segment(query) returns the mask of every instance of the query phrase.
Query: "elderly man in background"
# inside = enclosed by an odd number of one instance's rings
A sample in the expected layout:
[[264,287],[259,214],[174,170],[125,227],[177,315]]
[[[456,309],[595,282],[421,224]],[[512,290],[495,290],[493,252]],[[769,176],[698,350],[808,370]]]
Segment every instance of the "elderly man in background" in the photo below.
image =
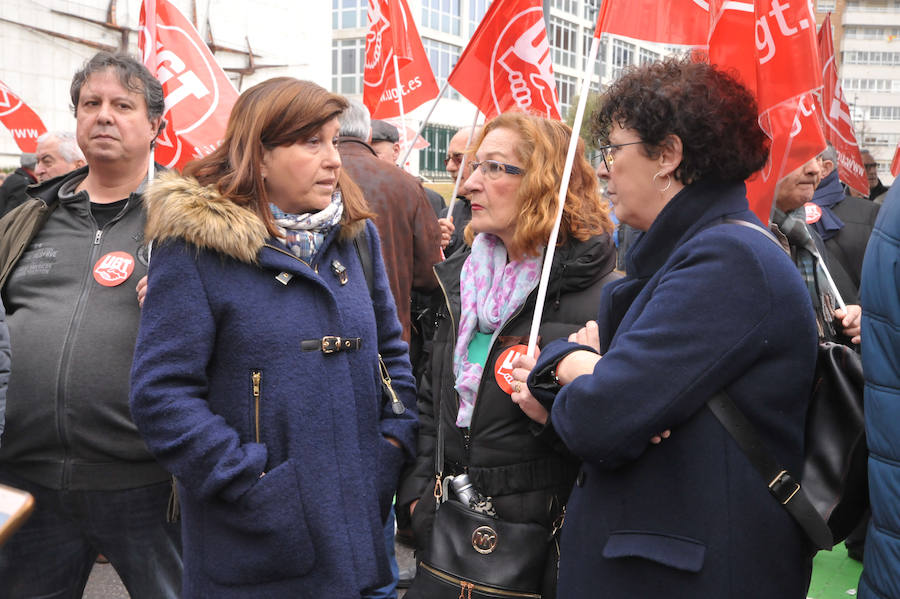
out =
[[[441,214],[439,221],[441,229],[441,245],[447,258],[464,245],[463,233],[465,228],[471,219],[471,202],[458,191],[456,200],[453,204],[453,213],[448,216],[446,208]],[[463,127],[454,134],[448,145],[448,151],[444,161],[446,170],[455,182],[463,162],[463,158],[470,138],[474,142],[478,137],[481,127]],[[459,190],[463,189],[463,184],[472,173],[471,167],[467,158],[460,183]]]
[[38,182],[34,172],[36,161],[36,153],[22,153],[20,157],[20,167],[8,175],[0,186],[0,217],[23,203],[27,197],[27,187]]
[[64,131],[43,133],[38,139],[36,152],[37,160],[35,172],[38,182],[42,183],[50,179],[64,175],[86,164],[84,155],[79,147],[74,133]]
[[882,183],[878,176],[878,164],[869,150],[861,150],[861,154],[870,190],[869,191],[868,199],[878,204],[882,204],[889,188]]
[[[806,208],[822,178],[822,170],[819,158],[815,157],[788,174],[777,187],[773,221],[777,226],[776,234],[785,237],[790,249],[791,256],[807,284],[816,314],[819,338],[823,340],[859,344],[861,308],[858,304],[857,290],[849,276],[839,262],[830,256],[821,238],[815,230],[807,224]],[[847,306],[845,310],[838,308],[834,290],[825,278],[820,264],[824,265],[830,273],[840,295]]]

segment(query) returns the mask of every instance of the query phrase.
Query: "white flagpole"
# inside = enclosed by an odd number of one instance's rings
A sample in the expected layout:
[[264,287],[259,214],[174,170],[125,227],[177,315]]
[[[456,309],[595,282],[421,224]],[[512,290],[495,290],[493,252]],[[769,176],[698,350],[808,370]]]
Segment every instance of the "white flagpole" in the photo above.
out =
[[562,217],[578,141],[587,101],[594,65],[599,49],[599,39],[593,36],[591,47],[585,66],[580,95],[573,126],[558,197],[558,209],[556,219],[548,243],[545,254],[528,344],[527,354],[533,357],[536,346],[538,331],[542,316],[549,278]]
[[424,128],[429,121],[438,103],[442,98],[450,82],[446,80],[444,84],[441,88],[439,94],[435,99],[425,118],[422,122],[417,131],[412,143],[410,143],[408,148],[400,163],[401,165],[406,163],[407,160],[411,153],[416,141],[421,134]]
[[[447,215],[448,217],[452,216],[452,210],[457,197],[458,192],[466,163],[466,153],[464,152],[460,163],[451,198],[448,204]],[[471,144],[474,134],[475,128],[477,124],[479,116],[479,110],[476,106],[474,117],[465,148],[467,151]]]
[[[404,106],[403,108],[403,95],[399,72],[398,60],[395,52],[393,55],[393,62],[395,74],[395,78],[399,109],[400,113],[400,120],[401,126],[399,132],[399,141],[402,148],[406,141]],[[405,169],[405,161],[400,163],[401,168]]]

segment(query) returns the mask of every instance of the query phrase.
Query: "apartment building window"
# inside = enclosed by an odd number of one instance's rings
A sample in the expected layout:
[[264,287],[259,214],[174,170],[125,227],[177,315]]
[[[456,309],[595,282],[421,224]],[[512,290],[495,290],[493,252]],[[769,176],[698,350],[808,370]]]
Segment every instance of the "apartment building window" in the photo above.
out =
[[488,9],[490,4],[490,0],[469,0],[469,33],[470,37],[474,33]]
[[446,33],[456,35],[460,35],[460,25],[461,19],[460,4],[460,0],[423,0],[422,5],[422,26]]
[[900,52],[857,51],[843,51],[844,64],[900,65]]
[[649,63],[654,62],[660,59],[660,54],[645,48],[639,48],[639,64],[643,65]]
[[419,168],[422,175],[430,179],[450,179],[449,175],[446,171],[443,159],[446,155],[450,140],[457,130],[456,128],[438,125],[427,124],[422,133],[423,138],[431,145],[419,151]]
[[578,14],[578,4],[576,0],[552,0],[551,6],[569,14],[576,15]]
[[856,92],[885,92],[889,93],[893,91],[900,91],[900,80],[876,79],[844,78],[842,87],[845,92],[851,91]]
[[620,77],[624,68],[630,65],[634,64],[635,45],[615,38],[612,43],[612,78],[616,79]]
[[368,19],[367,15],[368,7],[368,0],[332,0],[333,14],[333,29],[350,29],[364,27],[368,27]]
[[851,39],[882,40],[888,41],[894,38],[900,37],[900,27],[861,27],[848,27],[844,29],[844,37]]
[[[583,5],[583,17],[595,26],[598,16],[601,0],[584,0]],[[591,30],[593,33],[593,25]]]
[[565,120],[567,113],[573,106],[577,92],[577,87],[578,83],[577,78],[556,73],[555,77],[557,84],[557,88],[560,105],[560,112],[563,119]]
[[836,3],[835,0],[817,0],[816,7],[818,12],[823,12],[834,11]]
[[578,68],[577,59],[577,26],[572,22],[555,17],[550,17],[550,39],[553,55],[553,60],[556,65],[574,68]]
[[[423,46],[426,52],[439,87],[442,87],[459,58],[461,51],[461,47],[426,38],[422,38]],[[446,91],[444,97],[451,99],[459,99],[460,95],[451,88]]]
[[332,91],[343,94],[361,94],[363,90],[363,78],[365,62],[365,39],[356,39],[336,40],[332,41]]
[[900,106],[869,106],[869,120],[900,120]]
[[[604,71],[606,54],[605,52],[606,42],[602,40],[599,44],[598,54],[595,60],[594,72],[602,78]],[[582,29],[582,41],[583,43],[582,56],[586,59],[589,53],[593,39],[593,29]],[[582,71],[584,67],[583,60],[578,61],[577,68]]]

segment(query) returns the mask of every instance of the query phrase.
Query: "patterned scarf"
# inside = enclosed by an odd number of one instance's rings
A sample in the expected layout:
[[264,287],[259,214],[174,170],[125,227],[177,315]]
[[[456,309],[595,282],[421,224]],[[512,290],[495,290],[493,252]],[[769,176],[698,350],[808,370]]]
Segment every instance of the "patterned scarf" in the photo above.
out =
[[773,212],[773,220],[788,240],[793,249],[792,256],[807,286],[814,307],[820,338],[833,341],[837,335],[833,322],[833,311],[838,306],[833,291],[821,267],[822,259],[820,251],[805,221],[805,210],[803,206],[787,214],[777,209]]
[[540,256],[507,263],[507,251],[501,240],[496,236],[482,233],[477,235],[473,241],[471,253],[462,267],[460,284],[461,296],[461,313],[459,331],[454,352],[453,367],[460,403],[456,424],[460,427],[466,427],[470,425],[478,388],[484,366],[468,361],[468,347],[477,331],[486,334],[495,333],[524,302],[539,280],[542,261]]
[[313,213],[295,214],[285,213],[273,204],[269,204],[277,229],[279,233],[278,238],[292,253],[305,262],[310,263],[327,235],[333,227],[339,223],[343,213],[343,205],[340,191],[336,190],[333,194],[329,205],[321,211]]

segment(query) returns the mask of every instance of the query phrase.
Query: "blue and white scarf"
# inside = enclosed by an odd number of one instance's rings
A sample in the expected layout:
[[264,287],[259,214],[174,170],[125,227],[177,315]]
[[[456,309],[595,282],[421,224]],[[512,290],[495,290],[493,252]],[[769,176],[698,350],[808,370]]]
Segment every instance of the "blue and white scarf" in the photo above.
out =
[[336,190],[333,194],[329,205],[321,211],[313,213],[295,214],[285,213],[271,202],[269,206],[278,232],[278,239],[295,255],[306,262],[311,262],[325,238],[332,228],[340,222],[343,212],[343,205],[340,191]]

